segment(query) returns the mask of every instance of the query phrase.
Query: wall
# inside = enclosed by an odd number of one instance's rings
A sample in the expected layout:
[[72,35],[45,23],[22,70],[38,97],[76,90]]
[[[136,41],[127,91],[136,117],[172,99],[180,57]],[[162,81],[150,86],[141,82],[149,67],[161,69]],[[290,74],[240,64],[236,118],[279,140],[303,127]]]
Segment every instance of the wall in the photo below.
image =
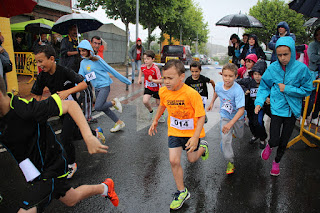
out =
[[84,33],[84,38],[90,40],[94,36],[99,36],[104,39],[107,44],[107,50],[104,54],[104,60],[108,63],[122,63],[125,61],[126,45],[126,37],[122,35],[120,35],[113,33],[108,32],[104,32],[97,30],[99,31],[93,31],[86,33]]

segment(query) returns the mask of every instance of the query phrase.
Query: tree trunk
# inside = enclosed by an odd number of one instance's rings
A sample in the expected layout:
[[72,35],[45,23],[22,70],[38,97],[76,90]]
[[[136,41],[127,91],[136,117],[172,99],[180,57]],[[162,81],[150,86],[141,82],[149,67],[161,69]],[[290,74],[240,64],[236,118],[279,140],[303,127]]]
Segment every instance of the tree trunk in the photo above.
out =
[[128,57],[129,45],[129,36],[128,38],[129,34],[129,29],[128,25],[129,27],[129,22],[125,22],[126,30],[126,48],[124,62],[123,64],[126,65],[129,61]]
[[147,44],[148,50],[150,50],[151,38],[151,32],[152,34],[151,29],[152,31],[151,26],[151,24],[148,24],[148,46]]

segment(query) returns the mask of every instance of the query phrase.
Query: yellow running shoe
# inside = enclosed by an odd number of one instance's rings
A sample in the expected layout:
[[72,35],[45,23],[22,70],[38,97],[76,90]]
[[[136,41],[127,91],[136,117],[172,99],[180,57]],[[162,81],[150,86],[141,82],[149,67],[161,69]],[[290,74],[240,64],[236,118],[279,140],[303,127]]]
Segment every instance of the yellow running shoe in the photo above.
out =
[[230,175],[228,174],[233,174],[235,169],[234,164],[230,162],[227,164],[227,167],[226,174]]
[[190,194],[188,190],[187,189],[186,187],[184,191],[184,192],[177,191],[174,195],[173,194],[174,198],[170,206],[170,209],[176,210],[180,208],[181,208],[181,207],[186,200],[190,198]]

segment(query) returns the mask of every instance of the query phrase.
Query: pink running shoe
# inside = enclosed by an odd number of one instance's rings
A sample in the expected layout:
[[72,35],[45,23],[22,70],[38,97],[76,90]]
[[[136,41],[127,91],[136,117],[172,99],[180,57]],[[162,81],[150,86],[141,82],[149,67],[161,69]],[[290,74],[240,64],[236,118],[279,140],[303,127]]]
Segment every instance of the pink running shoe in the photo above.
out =
[[274,161],[273,160],[272,167],[270,174],[274,176],[279,176],[280,172],[280,168],[279,167],[280,163],[277,163]]
[[271,154],[272,150],[269,145],[268,143],[265,148],[261,153],[261,158],[264,160],[268,160]]

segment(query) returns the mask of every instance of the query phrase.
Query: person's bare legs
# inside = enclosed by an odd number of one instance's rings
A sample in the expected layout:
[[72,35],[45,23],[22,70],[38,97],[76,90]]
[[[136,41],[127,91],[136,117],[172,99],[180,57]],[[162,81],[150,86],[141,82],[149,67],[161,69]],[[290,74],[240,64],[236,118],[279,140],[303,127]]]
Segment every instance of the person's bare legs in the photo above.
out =
[[145,106],[149,111],[150,112],[153,110],[151,106],[150,101],[151,95],[147,94],[144,94],[143,97],[143,103]]
[[187,153],[187,155],[188,161],[192,163],[197,161],[202,155],[205,151],[206,151],[204,147],[198,147],[200,148],[196,151],[189,153]]
[[98,195],[103,193],[104,191],[104,186],[103,184],[100,184],[96,185],[82,185],[76,188],[77,189],[72,188],[69,190],[67,192],[65,196],[60,198],[59,200],[68,206],[73,206],[83,199],[90,197],[94,195]]
[[181,165],[181,161],[182,147],[178,147],[174,148],[169,148],[169,159],[171,166],[172,172],[176,183],[177,189],[181,191],[185,189],[183,181],[183,170]]

